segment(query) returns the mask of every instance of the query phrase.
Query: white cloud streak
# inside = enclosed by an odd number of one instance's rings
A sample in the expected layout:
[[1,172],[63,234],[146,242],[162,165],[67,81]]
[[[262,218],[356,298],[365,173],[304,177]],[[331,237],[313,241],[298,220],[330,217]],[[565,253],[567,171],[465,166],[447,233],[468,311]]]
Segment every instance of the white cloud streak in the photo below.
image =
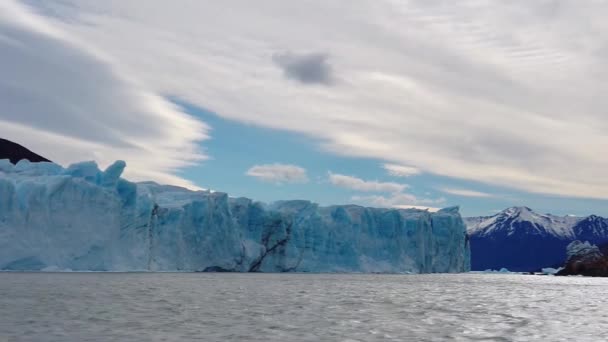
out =
[[256,178],[262,181],[278,184],[291,183],[304,183],[308,182],[307,171],[303,168],[295,165],[274,163],[274,164],[256,165],[247,170],[246,175]]
[[[426,172],[511,187],[531,192],[608,199],[608,159],[601,157],[608,145],[605,86],[608,79],[607,55],[608,28],[604,16],[608,3],[601,1],[504,1],[494,0],[430,1],[426,0],[396,1],[391,0],[286,2],[278,0],[250,1],[211,1],[183,0],[179,5],[165,0],[54,0],[42,1],[28,0],[56,19],[53,24],[110,54],[126,78],[135,80],[152,94],[172,94],[230,119],[302,133],[320,140],[327,151],[351,156],[381,159],[391,164],[414,165]],[[288,79],[271,57],[279,52],[306,50],[330,55],[332,75],[337,81],[326,87],[307,86]],[[95,64],[83,70],[95,74],[105,69]],[[142,105],[131,97],[118,103]],[[38,127],[46,127],[44,119],[37,117]]]
[[495,196],[489,193],[471,190],[466,189],[450,188],[440,188],[439,190],[445,193],[446,193],[459,196],[467,197],[471,197],[486,198],[493,197]]
[[389,193],[386,195],[377,194],[367,195],[355,195],[350,198],[355,203],[368,206],[391,208],[404,208],[427,209],[434,211],[439,209],[434,205],[440,205],[445,203],[445,198],[433,199],[418,199],[415,195],[405,192],[409,185],[399,183],[374,181],[364,180],[358,177],[339,174],[329,172],[329,181],[332,185],[360,192]]
[[329,180],[331,184],[343,188],[365,192],[383,192],[398,193],[404,191],[408,186],[405,184],[390,182],[368,181],[352,176],[333,173],[329,171]]
[[417,168],[411,166],[407,166],[394,164],[384,164],[383,167],[388,173],[389,175],[397,177],[408,177],[416,175],[421,173],[421,171]]
[[436,206],[445,204],[445,198],[433,199],[419,199],[414,195],[403,193],[397,193],[386,196],[379,195],[361,196],[352,196],[351,198],[354,202],[377,207],[390,208],[400,208],[405,209],[409,208],[420,209],[427,209],[431,211],[438,211],[440,208]]

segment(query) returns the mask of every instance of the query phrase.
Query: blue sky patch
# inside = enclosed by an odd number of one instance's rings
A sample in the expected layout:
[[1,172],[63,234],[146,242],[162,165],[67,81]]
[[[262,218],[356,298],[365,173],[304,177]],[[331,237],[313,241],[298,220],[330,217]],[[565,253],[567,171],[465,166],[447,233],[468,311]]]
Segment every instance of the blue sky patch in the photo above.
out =
[[[469,181],[455,179],[424,173],[408,177],[392,177],[382,166],[386,161],[371,159],[339,156],[323,150],[318,141],[298,133],[283,131],[227,120],[210,111],[179,101],[173,100],[189,113],[211,126],[211,139],[203,142],[202,147],[211,159],[181,171],[180,175],[202,187],[224,192],[236,197],[243,196],[266,202],[288,199],[307,199],[324,205],[353,203],[372,206],[376,204],[368,199],[375,196],[392,197],[388,192],[363,192],[334,185],[329,180],[329,173],[353,176],[366,181],[389,182],[409,185],[405,193],[414,196],[424,203],[407,203],[435,207],[459,205],[464,216],[490,215],[509,206],[526,205],[540,212],[581,215],[596,214],[608,214],[603,200],[587,200],[531,194]],[[298,166],[306,170],[308,182],[280,183],[266,182],[246,174],[249,169],[257,165],[267,165],[282,164]],[[446,193],[442,189],[456,189],[487,193],[490,197],[475,197]]]

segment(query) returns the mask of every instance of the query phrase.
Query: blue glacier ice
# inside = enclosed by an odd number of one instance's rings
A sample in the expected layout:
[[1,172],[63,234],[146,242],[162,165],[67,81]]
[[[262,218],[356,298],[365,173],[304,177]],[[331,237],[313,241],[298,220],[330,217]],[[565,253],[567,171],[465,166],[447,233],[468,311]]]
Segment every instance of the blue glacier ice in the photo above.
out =
[[419,273],[468,271],[470,267],[469,245],[464,224],[456,207],[444,209],[435,213],[413,209],[382,209],[348,205],[323,207],[308,201],[282,201],[266,204],[245,198],[232,198],[221,192],[196,191],[148,182],[134,183],[121,178],[126,163],[118,161],[102,172],[94,162],[78,163],[65,168],[52,163],[31,163],[23,159],[15,166],[6,160],[0,160],[0,269],[9,270],[171,271],[346,272]]

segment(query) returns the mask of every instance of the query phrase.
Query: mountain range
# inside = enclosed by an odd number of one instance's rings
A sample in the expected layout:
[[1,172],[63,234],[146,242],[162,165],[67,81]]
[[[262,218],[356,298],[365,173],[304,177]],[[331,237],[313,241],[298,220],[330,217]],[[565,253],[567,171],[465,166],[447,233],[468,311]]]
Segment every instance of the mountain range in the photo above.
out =
[[561,266],[566,258],[566,248],[569,243],[575,240],[588,241],[593,244],[599,245],[608,242],[608,219],[594,215],[586,217],[564,216],[537,213],[527,207],[510,207],[492,216],[464,218],[471,244],[471,270],[481,270],[506,268],[512,271],[535,271],[545,267]]

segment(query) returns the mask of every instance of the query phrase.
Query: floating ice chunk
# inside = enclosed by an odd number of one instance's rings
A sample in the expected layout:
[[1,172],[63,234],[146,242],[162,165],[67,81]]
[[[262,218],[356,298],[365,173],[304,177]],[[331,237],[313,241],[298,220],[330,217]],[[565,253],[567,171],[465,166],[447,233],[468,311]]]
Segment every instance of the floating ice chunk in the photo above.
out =
[[601,258],[602,254],[597,246],[588,242],[588,241],[583,242],[576,240],[572,242],[567,246],[567,253],[568,259],[575,258],[585,258],[589,259],[596,258]]
[[540,272],[546,275],[554,275],[558,273],[558,272],[564,268],[560,267],[557,269],[549,267],[545,268],[542,268]]

